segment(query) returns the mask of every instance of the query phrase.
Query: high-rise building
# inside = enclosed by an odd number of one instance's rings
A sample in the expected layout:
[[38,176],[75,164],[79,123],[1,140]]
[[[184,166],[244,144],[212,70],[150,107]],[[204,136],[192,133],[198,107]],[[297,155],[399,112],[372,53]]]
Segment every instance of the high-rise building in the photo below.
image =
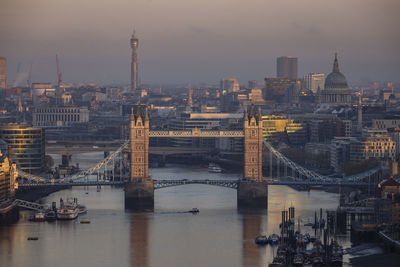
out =
[[36,173],[41,172],[45,165],[45,142],[44,131],[40,128],[34,128],[27,124],[0,124],[0,137],[8,144],[11,149],[12,153],[12,159],[16,162],[18,167],[23,171],[30,173]]
[[322,90],[324,89],[325,75],[324,73],[310,73],[304,76],[304,78],[305,88],[312,91],[315,95],[317,93],[318,89]]
[[7,69],[7,62],[6,58],[2,57],[0,57],[0,89],[5,89],[6,87]]
[[297,79],[297,74],[298,70],[297,69],[298,59],[294,57],[281,56],[283,57],[277,57],[277,78],[284,78]]
[[248,81],[248,89],[256,89],[258,85],[257,84],[257,80],[250,80],[252,81]]
[[131,88],[132,90],[136,90],[137,89],[138,81],[138,71],[137,54],[137,50],[139,42],[135,32],[134,30],[130,40],[130,44],[132,49],[131,70]]
[[265,78],[264,81],[264,88],[263,95],[265,100],[273,100],[280,101],[284,100],[284,98],[288,88],[293,85],[298,87],[296,88],[301,88],[301,80],[297,79],[281,78]]
[[222,92],[223,93],[230,93],[239,91],[239,89],[240,89],[238,80],[234,78],[224,78],[226,79],[222,79],[220,83],[220,89]]

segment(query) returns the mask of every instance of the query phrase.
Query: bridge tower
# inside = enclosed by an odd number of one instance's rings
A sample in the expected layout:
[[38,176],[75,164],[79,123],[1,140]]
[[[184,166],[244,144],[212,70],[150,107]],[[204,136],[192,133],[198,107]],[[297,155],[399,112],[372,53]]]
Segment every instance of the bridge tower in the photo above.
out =
[[257,207],[266,208],[267,206],[268,190],[267,184],[263,182],[262,169],[262,150],[263,146],[262,125],[262,119],[261,110],[259,107],[257,115],[253,104],[248,115],[245,109],[243,121],[244,125],[243,129],[244,133],[244,168],[243,177],[238,186],[237,197],[238,207]]
[[130,116],[130,148],[131,152],[130,169],[130,179],[125,188],[125,208],[135,210],[152,210],[154,207],[154,184],[150,177],[148,169],[149,134],[149,119],[147,109],[146,107],[143,113],[139,102],[136,115],[132,112]]

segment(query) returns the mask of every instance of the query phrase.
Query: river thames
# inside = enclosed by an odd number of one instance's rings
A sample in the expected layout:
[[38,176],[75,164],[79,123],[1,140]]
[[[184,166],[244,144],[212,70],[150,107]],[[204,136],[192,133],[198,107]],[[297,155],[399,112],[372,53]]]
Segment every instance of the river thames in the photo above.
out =
[[[336,209],[339,199],[339,195],[322,191],[298,191],[286,186],[269,186],[268,209],[260,212],[250,211],[238,211],[236,201],[236,190],[220,187],[197,184],[158,189],[155,194],[155,207],[153,213],[129,213],[124,210],[124,192],[122,188],[105,186],[98,193],[95,187],[87,189],[80,187],[60,191],[41,199],[42,203],[59,202],[59,198],[77,197],[81,203],[87,206],[89,212],[74,221],[30,222],[29,218],[33,213],[22,210],[19,222],[11,226],[0,228],[0,266],[39,266],[43,267],[84,266],[211,266],[267,266],[272,260],[276,247],[272,246],[258,247],[254,242],[254,238],[261,233],[271,234],[275,233],[279,234],[279,225],[281,218],[281,210],[293,205],[296,210],[296,218],[301,218],[302,232],[315,233],[310,227],[303,227],[304,223],[313,221],[315,211],[321,209]],[[239,179],[240,173],[210,173],[202,166],[167,165],[163,168],[151,168],[151,174],[154,179]],[[93,156],[80,155],[74,159],[84,167],[98,160],[98,155]],[[350,246],[349,236],[341,236],[338,241],[346,248]],[[193,208],[199,208],[200,214],[183,213]],[[38,241],[26,241],[29,236],[38,236]],[[91,224],[79,224],[82,219],[91,220]]]

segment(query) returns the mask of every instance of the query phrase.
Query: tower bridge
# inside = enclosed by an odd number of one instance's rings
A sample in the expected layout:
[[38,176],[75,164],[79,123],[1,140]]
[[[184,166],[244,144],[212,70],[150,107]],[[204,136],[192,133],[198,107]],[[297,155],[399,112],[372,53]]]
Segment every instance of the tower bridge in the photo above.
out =
[[129,181],[125,186],[125,207],[133,209],[148,209],[154,207],[154,183],[149,174],[149,138],[153,137],[162,138],[202,138],[206,137],[221,138],[244,138],[244,164],[243,179],[236,185],[238,206],[250,206],[267,207],[268,190],[267,185],[262,176],[262,155],[263,143],[262,128],[261,109],[256,113],[253,105],[249,114],[244,113],[243,126],[243,130],[221,131],[203,130],[195,129],[187,131],[149,131],[149,117],[146,107],[143,112],[139,104],[136,114],[130,114],[130,148],[131,152],[130,173],[130,177]]
[[[370,178],[380,174],[380,169],[376,168],[351,176],[339,178],[325,176],[308,169],[288,159],[262,138],[262,123],[260,109],[257,113],[253,106],[249,113],[244,112],[243,123],[243,130],[221,131],[204,130],[194,129],[190,131],[153,131],[149,129],[149,117],[146,109],[142,110],[139,104],[138,112],[130,115],[130,138],[121,146],[103,160],[90,168],[73,175],[62,178],[56,181],[52,179],[37,176],[18,170],[20,177],[34,183],[20,183],[20,188],[33,188],[43,186],[86,186],[121,185],[125,186],[125,204],[126,208],[137,210],[144,209],[148,210],[154,208],[154,190],[167,187],[189,184],[204,184],[227,187],[237,190],[237,201],[239,207],[267,207],[268,185],[282,185],[363,186],[370,185]],[[154,148],[149,147],[149,139],[155,137],[164,138],[201,138],[205,137],[222,138],[244,138],[244,163],[243,175],[242,179],[214,180],[206,180],[167,179],[153,180],[149,172],[149,156]],[[270,152],[270,178],[272,178],[272,161],[275,156],[278,178],[280,166],[284,167],[284,177],[290,181],[270,180],[264,179],[262,175],[262,153],[264,147]],[[127,180],[122,179],[123,172],[121,168],[122,164],[123,153],[130,151],[130,174]],[[89,181],[89,176],[97,173],[97,181]],[[170,154],[176,149],[185,150],[184,148],[168,148]],[[115,173],[119,174],[119,181],[114,179]],[[182,151],[186,153],[190,151]]]

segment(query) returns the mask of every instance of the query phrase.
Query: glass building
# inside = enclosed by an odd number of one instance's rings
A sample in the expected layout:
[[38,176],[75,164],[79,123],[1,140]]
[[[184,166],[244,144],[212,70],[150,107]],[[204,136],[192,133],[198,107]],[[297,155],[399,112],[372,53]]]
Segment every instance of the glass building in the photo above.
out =
[[21,170],[30,173],[38,173],[42,170],[45,165],[45,138],[43,129],[39,128],[35,128],[27,124],[0,124],[0,138],[4,140],[8,144],[12,151],[12,156],[13,160]]

